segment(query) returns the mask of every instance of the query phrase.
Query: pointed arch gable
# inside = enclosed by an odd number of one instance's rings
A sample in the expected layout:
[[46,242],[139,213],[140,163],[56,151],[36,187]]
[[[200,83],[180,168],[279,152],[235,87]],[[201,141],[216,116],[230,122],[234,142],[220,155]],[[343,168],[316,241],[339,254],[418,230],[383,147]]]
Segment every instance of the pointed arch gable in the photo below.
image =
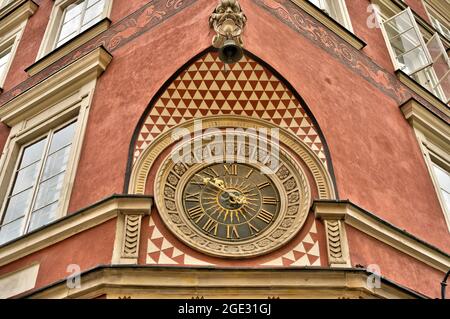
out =
[[329,172],[338,198],[336,183],[331,159],[325,138],[316,120],[304,101],[296,91],[279,73],[266,63],[247,51],[241,61],[231,66],[230,70],[224,71],[224,65],[219,59],[216,49],[209,48],[192,59],[176,72],[161,88],[153,98],[140,120],[136,128],[130,145],[124,189],[124,193],[128,193],[131,173],[134,165],[139,157],[150,144],[160,135],[175,126],[196,118],[221,115],[240,115],[264,120],[287,130],[293,134],[314,152]]

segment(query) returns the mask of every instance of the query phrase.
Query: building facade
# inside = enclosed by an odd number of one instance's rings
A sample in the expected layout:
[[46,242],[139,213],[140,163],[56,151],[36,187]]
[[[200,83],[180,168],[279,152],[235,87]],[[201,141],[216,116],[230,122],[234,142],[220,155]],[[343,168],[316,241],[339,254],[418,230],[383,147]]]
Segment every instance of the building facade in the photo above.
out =
[[2,0],[0,8],[0,298],[440,298],[441,282],[450,267],[450,59],[450,1],[444,0],[204,0]]

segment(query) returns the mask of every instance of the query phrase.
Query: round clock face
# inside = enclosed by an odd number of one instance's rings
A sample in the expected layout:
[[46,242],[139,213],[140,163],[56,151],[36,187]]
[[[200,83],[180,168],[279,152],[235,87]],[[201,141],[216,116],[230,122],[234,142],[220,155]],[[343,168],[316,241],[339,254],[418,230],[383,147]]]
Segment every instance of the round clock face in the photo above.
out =
[[[206,254],[220,257],[239,258],[252,257],[267,253],[287,243],[301,228],[306,219],[311,200],[309,185],[302,169],[288,153],[281,148],[273,154],[261,148],[261,144],[253,145],[247,141],[240,145],[226,143],[215,145],[211,142],[207,143],[202,139],[187,141],[178,147],[164,160],[159,169],[155,181],[155,201],[161,218],[169,230],[185,244]],[[181,151],[191,150],[175,160],[173,154],[177,154]],[[201,161],[193,160],[199,158],[206,154]],[[254,157],[256,153],[264,155]],[[269,171],[263,168],[272,167]],[[227,156],[225,161],[223,151]]]
[[183,207],[190,221],[199,231],[212,238],[237,242],[246,240],[262,234],[273,224],[279,214],[280,208],[280,196],[276,186],[267,174],[262,174],[258,168],[247,164],[233,163],[220,163],[207,166],[194,173],[188,180],[182,193]]

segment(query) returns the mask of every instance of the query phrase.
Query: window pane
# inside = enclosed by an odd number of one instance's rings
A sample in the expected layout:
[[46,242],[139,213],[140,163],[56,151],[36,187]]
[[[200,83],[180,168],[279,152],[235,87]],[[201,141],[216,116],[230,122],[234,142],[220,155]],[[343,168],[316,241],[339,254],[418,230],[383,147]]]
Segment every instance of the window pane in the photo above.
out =
[[391,44],[394,49],[396,52],[396,56],[397,56],[415,48],[419,46],[420,46],[420,42],[416,35],[416,31],[413,29],[410,30],[401,35],[392,39],[391,40]]
[[35,204],[33,210],[36,210],[41,208],[58,200],[61,189],[62,189],[64,177],[64,172],[40,184],[39,187],[38,193]]
[[425,53],[422,47],[419,47],[397,58],[397,60],[401,67],[399,68],[407,74],[409,74],[413,73],[421,68],[427,64],[427,58]]
[[56,219],[56,215],[58,204],[59,203],[55,203],[55,204],[50,205],[32,213],[31,219],[28,231],[31,231],[36,229],[47,224]]
[[21,193],[10,198],[7,206],[5,216],[3,220],[2,224],[5,224],[20,217],[25,215],[29,207],[31,200],[32,196],[32,189]]
[[65,9],[64,23],[68,21],[81,14],[83,6],[83,0],[82,2],[77,4],[73,4],[69,6]]
[[446,207],[447,211],[449,215],[450,218],[450,193],[444,192],[443,191],[444,204]]
[[414,27],[414,26],[407,11],[404,11],[404,12],[388,20],[385,24],[385,28],[390,38],[410,29]]
[[1,53],[0,54],[0,77],[1,79],[6,71],[6,70],[9,60],[11,56],[12,47],[9,48]]
[[76,123],[76,122],[73,123],[60,130],[55,133],[52,139],[52,140],[49,153],[51,154],[56,151],[72,143],[73,136],[75,131]]
[[43,151],[47,138],[44,139],[33,144],[25,148],[23,152],[22,159],[20,166],[20,168],[25,167],[41,159],[43,154]]
[[5,243],[21,235],[21,230],[23,226],[24,218],[19,219],[9,224],[3,225],[0,229],[0,245]]
[[79,25],[80,27],[81,16],[78,16],[73,19],[69,21],[68,21],[62,26],[58,41],[67,37],[72,37],[76,35],[78,31]]
[[439,166],[435,164],[433,164],[434,173],[440,188],[444,190],[448,193],[450,193],[450,174],[444,170],[444,169]]
[[20,170],[17,174],[16,180],[13,188],[12,195],[14,195],[22,191],[32,187],[36,182],[37,177],[39,168],[40,161],[25,168]]
[[87,9],[84,18],[83,24],[84,24],[92,20],[97,17],[98,17],[102,14],[104,6],[104,1],[98,1],[97,3],[88,8]]
[[42,180],[45,180],[62,172],[66,169],[67,164],[70,152],[70,146],[68,146],[54,153],[48,157],[43,175]]

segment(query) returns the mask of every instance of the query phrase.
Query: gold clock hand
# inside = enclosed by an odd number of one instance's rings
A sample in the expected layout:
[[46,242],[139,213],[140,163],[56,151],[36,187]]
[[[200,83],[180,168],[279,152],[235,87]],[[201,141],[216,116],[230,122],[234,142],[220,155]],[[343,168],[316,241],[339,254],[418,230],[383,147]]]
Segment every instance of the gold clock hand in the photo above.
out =
[[204,178],[203,181],[204,184],[207,185],[209,184],[221,190],[229,195],[231,199],[233,199],[232,203],[242,204],[246,202],[246,197],[243,195],[236,195],[231,192],[227,191],[225,188],[225,184],[223,180],[216,178],[210,179],[212,178]]

